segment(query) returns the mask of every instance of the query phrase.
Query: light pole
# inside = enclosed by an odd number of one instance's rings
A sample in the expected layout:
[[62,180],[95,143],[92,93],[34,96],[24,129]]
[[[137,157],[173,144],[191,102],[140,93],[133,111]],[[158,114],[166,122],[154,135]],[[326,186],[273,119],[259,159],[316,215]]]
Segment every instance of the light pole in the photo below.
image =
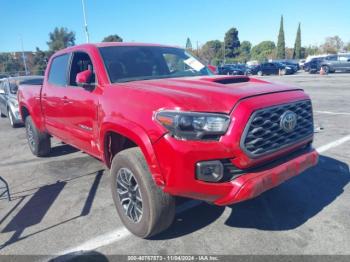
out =
[[23,40],[21,35],[20,37],[21,45],[22,53],[22,57],[25,70],[25,75],[28,75],[28,71],[25,57],[23,45]]
[[226,56],[226,51],[225,40],[224,38],[223,45],[223,64],[225,64]]
[[85,1],[83,0],[81,0],[82,2],[83,15],[84,19],[84,27],[86,38],[86,42],[89,43],[89,37],[88,28],[86,16],[85,7]]

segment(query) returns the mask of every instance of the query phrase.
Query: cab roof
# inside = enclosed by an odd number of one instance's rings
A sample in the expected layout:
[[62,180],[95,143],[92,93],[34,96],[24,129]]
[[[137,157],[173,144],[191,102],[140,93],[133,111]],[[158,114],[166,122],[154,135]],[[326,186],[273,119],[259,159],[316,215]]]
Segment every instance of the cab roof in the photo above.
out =
[[147,43],[126,42],[103,42],[101,43],[90,43],[72,46],[58,51],[55,53],[60,54],[72,51],[74,51],[78,49],[85,48],[89,49],[90,48],[110,47],[117,46],[145,46],[162,47],[181,48],[181,47],[166,45],[157,44]]

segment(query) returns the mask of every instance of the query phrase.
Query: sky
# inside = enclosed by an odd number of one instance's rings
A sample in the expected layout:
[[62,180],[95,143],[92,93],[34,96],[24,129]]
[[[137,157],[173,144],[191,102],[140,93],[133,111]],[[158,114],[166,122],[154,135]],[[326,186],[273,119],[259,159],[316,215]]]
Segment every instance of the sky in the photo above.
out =
[[[301,22],[302,40],[302,46],[322,44],[327,36],[339,35],[346,42],[350,42],[350,0],[295,0],[289,1],[259,0],[116,0],[85,0],[90,42],[100,42],[106,35],[117,34],[123,38],[125,42],[140,42],[155,43],[184,46],[189,36],[193,46],[202,45],[209,40],[223,40],[226,31],[232,27],[236,27],[239,32],[239,40],[249,40],[253,45],[265,40],[271,40],[276,42],[279,28],[280,16],[284,15],[284,28],[287,47],[293,47],[295,39],[298,23]],[[21,37],[25,51],[34,51],[36,46],[47,51],[48,34],[56,27],[66,27],[76,33],[76,44],[80,44],[86,41],[83,24],[82,0],[0,0],[1,19],[0,30],[0,52],[16,51],[21,50]]]

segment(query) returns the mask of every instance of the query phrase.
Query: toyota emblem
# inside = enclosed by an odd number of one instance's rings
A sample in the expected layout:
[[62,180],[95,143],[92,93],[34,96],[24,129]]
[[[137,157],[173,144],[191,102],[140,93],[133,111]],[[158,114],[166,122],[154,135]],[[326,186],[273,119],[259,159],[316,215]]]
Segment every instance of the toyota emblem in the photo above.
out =
[[282,114],[280,122],[280,126],[284,131],[288,133],[292,132],[295,128],[297,123],[297,115],[293,112],[289,110]]

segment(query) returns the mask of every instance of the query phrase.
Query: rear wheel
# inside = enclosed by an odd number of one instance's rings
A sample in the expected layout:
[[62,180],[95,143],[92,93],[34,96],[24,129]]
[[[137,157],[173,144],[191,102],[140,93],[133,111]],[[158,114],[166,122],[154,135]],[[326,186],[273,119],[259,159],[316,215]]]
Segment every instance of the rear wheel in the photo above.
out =
[[111,186],[113,198],[117,211],[123,223],[128,230],[137,236],[143,238],[148,238],[167,229],[172,224],[175,214],[175,201],[173,197],[166,193],[154,183],[153,179],[150,173],[146,162],[140,149],[136,147],[124,150],[119,153],[113,158],[111,170]]
[[5,115],[4,115],[0,107],[0,116],[1,118],[5,118],[7,116]]
[[322,68],[326,74],[330,73],[330,69],[329,66],[325,65],[323,66],[322,67]]
[[12,128],[15,128],[19,125],[14,122],[14,117],[10,109],[8,109],[8,117],[10,124]]
[[51,147],[51,143],[50,136],[46,133],[39,131],[33,122],[31,116],[27,116],[25,120],[26,136],[27,136],[28,144],[32,153],[38,157],[42,157],[46,156],[50,153]]

